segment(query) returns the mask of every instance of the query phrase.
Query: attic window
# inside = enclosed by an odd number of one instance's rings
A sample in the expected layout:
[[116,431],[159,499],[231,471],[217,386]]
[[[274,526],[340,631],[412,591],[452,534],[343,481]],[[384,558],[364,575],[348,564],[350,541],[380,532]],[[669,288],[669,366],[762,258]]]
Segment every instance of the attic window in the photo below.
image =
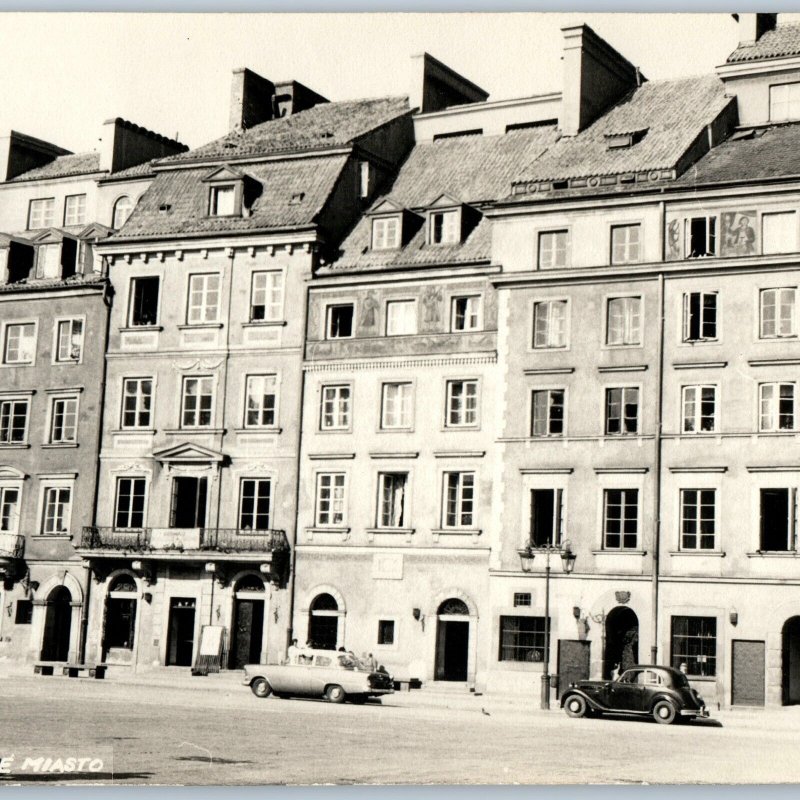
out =
[[608,150],[630,148],[642,140],[649,129],[645,128],[633,131],[605,134],[606,143]]
[[454,210],[447,211],[435,212],[430,215],[430,230],[429,235],[431,244],[446,244],[458,242],[459,238],[458,224],[459,212]]
[[800,119],[800,82],[773,85],[769,86],[770,109],[770,122],[777,122]]
[[160,213],[164,214],[170,211],[172,206],[167,203],[165,203],[160,205],[158,209]]
[[378,218],[373,220],[372,225],[372,249],[376,250],[393,249],[399,247],[400,243],[400,215]]
[[566,189],[570,186],[568,180],[563,180],[559,181],[554,181],[551,187],[555,190],[559,190]]
[[434,134],[432,138],[435,141],[442,139],[456,138],[468,136],[478,136],[483,134],[483,128],[475,128],[477,129],[472,129]]
[[230,183],[230,185],[212,186],[210,190],[210,195],[209,216],[232,216],[236,214],[236,187]]
[[303,200],[305,196],[305,192],[303,192],[293,194],[289,202],[289,205],[299,205]]

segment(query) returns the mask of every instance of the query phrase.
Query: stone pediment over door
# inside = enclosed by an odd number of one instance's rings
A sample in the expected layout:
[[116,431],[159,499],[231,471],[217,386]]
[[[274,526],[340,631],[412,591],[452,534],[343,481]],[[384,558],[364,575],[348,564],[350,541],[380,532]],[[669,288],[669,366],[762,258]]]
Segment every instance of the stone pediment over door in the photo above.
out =
[[198,464],[220,463],[225,460],[224,454],[193,443],[183,442],[165,449],[153,452],[153,458],[161,463],[174,464],[178,463],[189,464],[193,463]]

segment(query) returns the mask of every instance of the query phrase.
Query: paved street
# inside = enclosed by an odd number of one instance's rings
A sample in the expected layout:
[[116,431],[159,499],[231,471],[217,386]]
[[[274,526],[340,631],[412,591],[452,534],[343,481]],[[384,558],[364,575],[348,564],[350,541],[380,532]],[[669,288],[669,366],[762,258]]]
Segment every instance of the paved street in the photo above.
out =
[[[617,719],[571,720],[562,712],[524,711],[523,704],[484,697],[451,697],[422,692],[393,695],[380,704],[335,706],[314,700],[258,700],[232,680],[150,686],[94,681],[25,677],[0,680],[0,758],[15,757],[2,781],[40,784],[94,780],[150,784],[365,783],[480,783],[695,782],[779,782],[800,780],[799,714],[794,710],[717,713],[714,723],[666,727],[647,721]],[[94,773],[61,773],[42,760],[39,772],[19,770],[25,758],[95,758]]]

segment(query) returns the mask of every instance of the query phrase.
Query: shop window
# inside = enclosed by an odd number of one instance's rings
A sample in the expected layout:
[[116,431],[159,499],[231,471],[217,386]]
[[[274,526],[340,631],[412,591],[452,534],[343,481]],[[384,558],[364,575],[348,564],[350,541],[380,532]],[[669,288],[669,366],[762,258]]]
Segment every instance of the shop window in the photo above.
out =
[[717,622],[714,617],[686,616],[673,616],[671,622],[671,666],[679,670],[684,663],[687,675],[695,677],[711,677],[716,675],[716,648]]
[[545,629],[545,617],[523,616],[500,616],[500,624],[499,661],[524,662],[543,662],[546,648]]

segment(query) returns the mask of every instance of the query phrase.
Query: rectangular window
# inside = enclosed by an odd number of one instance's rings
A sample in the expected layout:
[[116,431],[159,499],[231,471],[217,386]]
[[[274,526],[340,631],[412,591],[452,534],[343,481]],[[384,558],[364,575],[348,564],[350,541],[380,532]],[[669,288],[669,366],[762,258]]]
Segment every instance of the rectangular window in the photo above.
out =
[[140,529],[144,527],[145,513],[145,502],[146,482],[144,478],[117,478],[117,487],[115,521],[115,529]]
[[270,530],[270,522],[272,491],[271,479],[266,478],[249,478],[241,480],[240,491],[239,518],[239,528],[243,530]]
[[0,445],[7,444],[22,443],[26,441],[29,401],[25,399],[9,399],[0,401]]
[[36,328],[34,323],[25,323],[21,324],[8,324],[5,329],[4,356],[4,364],[28,364],[33,363],[35,355],[36,339]]
[[408,473],[380,473],[379,478],[379,505],[377,526],[381,528],[408,528],[406,497],[408,485]]
[[455,332],[477,330],[481,329],[481,297],[477,295],[475,296],[456,297],[452,299],[451,322],[451,330]]
[[534,303],[534,326],[533,347],[537,349],[564,348],[567,343],[566,331],[567,321],[567,300],[555,300]]
[[28,229],[36,229],[41,228],[50,227],[54,224],[55,198],[31,199],[29,206],[28,225]]
[[800,119],[800,82],[770,85],[770,122],[776,122]]
[[381,427],[386,430],[397,429],[409,429],[412,424],[412,410],[413,388],[412,383],[384,383],[382,389],[382,400]]
[[275,425],[276,390],[276,377],[272,375],[252,375],[247,377],[246,388],[246,410],[245,427],[251,428],[260,427],[271,427]]
[[638,263],[641,259],[641,242],[640,238],[641,226],[637,224],[615,226],[611,227],[611,264]]
[[58,321],[57,336],[56,362],[72,362],[77,363],[82,359],[83,338],[84,340],[83,320],[79,319],[72,319]]
[[478,384],[476,380],[456,380],[447,382],[447,396],[446,401],[447,405],[446,420],[447,427],[468,427],[477,425],[478,411]]
[[797,336],[796,321],[796,301],[797,291],[796,287],[764,289],[760,293],[760,338],[785,338]]
[[331,385],[322,387],[321,394],[321,406],[320,429],[325,430],[343,430],[348,429],[350,425],[351,389],[349,385]]
[[523,593],[514,593],[513,599],[513,603],[514,607],[530,607],[532,604],[532,595],[528,592]]
[[796,490],[785,488],[760,489],[760,550],[770,552],[782,552],[795,550],[796,504]]
[[71,504],[71,487],[46,487],[44,493],[44,501],[42,527],[42,533],[46,535],[65,535],[69,533],[69,524]]
[[339,338],[348,338],[353,336],[353,328],[354,308],[352,304],[340,304],[327,307],[326,334],[326,338],[330,339]]
[[80,194],[65,197],[64,226],[76,225],[84,225],[86,214],[86,194]]
[[219,314],[220,292],[220,275],[216,273],[191,275],[189,279],[189,294],[187,316],[187,324],[199,324],[217,321]]
[[759,430],[764,432],[785,431],[795,430],[795,383],[765,383],[759,385]]
[[212,426],[213,378],[208,376],[193,378],[184,378],[182,406],[182,427],[208,427]]
[[433,212],[430,217],[430,242],[433,244],[445,244],[458,242],[460,238],[458,228],[459,212],[455,211]]
[[564,432],[564,417],[565,391],[561,389],[547,389],[545,390],[533,390],[532,395],[532,415],[531,432],[532,436],[562,436]]
[[322,473],[317,476],[316,517],[316,526],[330,526],[343,525],[345,518],[344,512],[345,494],[345,473]]
[[417,323],[416,302],[413,300],[404,300],[402,301],[393,301],[387,302],[386,319],[386,335],[404,335],[415,334],[417,331]]
[[235,204],[236,188],[233,186],[221,186],[217,187],[212,187],[210,193],[210,216],[231,216],[237,214]]
[[638,505],[639,493],[637,489],[609,489],[604,491],[604,549],[636,549],[638,545]]
[[22,599],[16,601],[15,620],[15,624],[20,625],[28,625],[32,624],[33,610],[33,600],[20,600]]
[[532,489],[530,497],[530,544],[535,547],[559,544],[562,538],[562,521],[563,489]]
[[395,620],[378,620],[378,631],[377,644],[386,646],[393,645],[395,641]]
[[250,312],[250,321],[276,321],[281,319],[283,314],[283,292],[284,284],[283,273],[278,271],[254,272],[252,278]]
[[685,550],[711,550],[715,549],[716,523],[716,489],[684,489],[680,491],[681,514],[681,538],[680,549]]
[[77,397],[66,397],[52,399],[50,439],[50,443],[76,443],[78,401]]
[[124,380],[123,385],[122,418],[121,427],[125,429],[132,428],[149,428],[151,424],[151,413],[153,394],[153,378],[132,378]]
[[682,432],[687,433],[703,433],[716,431],[716,398],[717,390],[716,386],[683,386],[682,396],[683,417]]
[[626,387],[622,388],[611,388],[606,390],[606,422],[605,431],[606,435],[625,435],[638,433],[639,389],[635,387]]
[[399,216],[374,219],[372,225],[372,249],[376,250],[391,249],[397,248],[400,244],[400,220]]
[[142,326],[152,326],[157,324],[158,320],[159,290],[160,279],[156,276],[133,278],[131,282],[131,299],[129,325],[133,327]]
[[677,670],[685,663],[687,675],[698,677],[716,676],[716,619],[712,617],[703,617],[673,616],[671,620],[671,666]]
[[564,267],[567,265],[568,248],[568,230],[560,230],[558,231],[540,232],[538,239],[538,265],[539,269],[546,269]]
[[447,528],[472,528],[474,524],[475,490],[475,474],[471,472],[446,472],[444,476],[443,526]]
[[640,296],[625,297],[609,298],[607,306],[607,320],[606,343],[610,346],[641,345],[641,297]]
[[19,525],[19,512],[20,492],[18,488],[12,487],[4,487],[0,486],[0,532],[11,533],[17,533]]
[[716,252],[716,217],[708,217],[692,218],[688,227],[688,238],[689,240],[687,250],[690,258],[715,256]]
[[362,200],[368,198],[370,193],[370,163],[364,160],[359,162],[359,167],[358,186],[359,196]]
[[792,253],[797,251],[797,219],[796,212],[786,212],[766,213],[762,214],[762,253],[766,255],[771,254]]
[[683,295],[683,342],[707,341],[717,340],[718,297],[718,292],[692,292]]
[[543,662],[545,651],[545,618],[529,616],[500,616],[500,632],[499,661],[505,661],[533,663]]

